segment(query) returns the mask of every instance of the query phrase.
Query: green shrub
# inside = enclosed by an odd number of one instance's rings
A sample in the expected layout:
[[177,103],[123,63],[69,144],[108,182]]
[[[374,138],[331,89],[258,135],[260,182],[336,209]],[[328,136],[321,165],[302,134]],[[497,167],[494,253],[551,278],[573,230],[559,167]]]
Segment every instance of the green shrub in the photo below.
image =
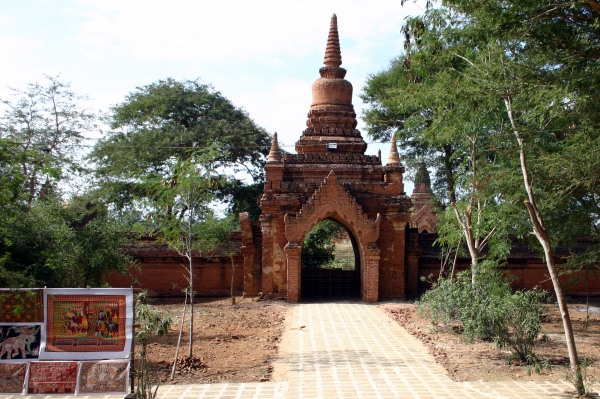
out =
[[135,297],[135,321],[140,326],[136,328],[135,340],[139,348],[139,356],[135,373],[137,381],[135,392],[135,399],[155,399],[159,385],[158,383],[153,389],[151,374],[147,356],[147,347],[148,339],[152,337],[160,337],[165,336],[168,332],[172,323],[172,318],[167,314],[163,314],[151,305],[147,304],[147,291],[143,291]]
[[537,289],[526,291],[512,292],[509,281],[504,275],[491,267],[486,267],[476,277],[472,284],[470,271],[459,273],[455,279],[443,279],[433,284],[432,289],[426,292],[417,303],[418,312],[434,325],[458,323],[462,329],[463,338],[467,343],[478,339],[492,341],[500,348],[509,349],[514,357],[526,362],[534,358],[533,351],[534,344],[541,327],[541,304],[547,296],[546,292]]

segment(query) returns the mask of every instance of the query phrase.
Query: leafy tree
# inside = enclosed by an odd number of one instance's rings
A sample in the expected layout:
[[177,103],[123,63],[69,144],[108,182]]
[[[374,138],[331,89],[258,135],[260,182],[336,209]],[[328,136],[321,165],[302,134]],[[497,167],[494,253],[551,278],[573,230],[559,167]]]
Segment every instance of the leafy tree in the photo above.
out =
[[135,319],[139,326],[136,330],[135,339],[140,348],[136,371],[137,383],[135,394],[135,399],[155,399],[159,386],[158,384],[153,391],[153,387],[147,355],[147,348],[148,340],[153,337],[159,338],[168,334],[172,321],[170,315],[162,313],[151,305],[147,304],[147,292],[143,291],[135,297]]
[[325,264],[330,263],[335,260],[335,244],[334,240],[337,234],[343,231],[345,228],[338,223],[330,219],[325,219],[319,223],[307,234],[302,247],[302,267],[312,268],[321,267]]
[[188,263],[186,267],[190,291],[190,335],[188,356],[193,357],[194,291],[194,258],[208,255],[226,238],[230,224],[229,220],[217,218],[211,206],[216,197],[214,191],[227,182],[223,176],[218,174],[216,170],[205,166],[212,164],[214,159],[221,155],[214,145],[205,151],[197,151],[175,161],[171,178],[167,181],[160,173],[148,174],[143,179],[144,192],[152,194],[146,199],[147,207],[153,211],[148,215],[148,221],[140,225],[141,229],[150,231],[187,259]]
[[[597,213],[589,212],[586,199],[598,198],[597,185],[598,172],[594,154],[600,149],[598,138],[599,117],[591,105],[596,103],[599,84],[597,55],[600,50],[600,14],[596,2],[580,2],[564,1],[548,4],[530,1],[509,3],[508,8],[504,2],[474,2],[450,1],[446,3],[458,12],[469,16],[466,33],[472,37],[485,37],[489,56],[484,59],[470,59],[470,77],[482,90],[502,100],[505,107],[505,117],[516,142],[522,182],[526,195],[525,206],[529,214],[534,234],[542,249],[554,287],[563,321],[572,371],[575,376],[575,386],[578,393],[583,395],[585,388],[580,374],[577,352],[568,310],[554,261],[554,246],[560,241],[567,241],[576,233],[587,230],[598,222]],[[579,157],[573,157],[573,151],[579,152]]]
[[222,198],[229,203],[228,212],[232,214],[237,215],[242,212],[248,212],[249,216],[251,220],[257,221],[261,213],[261,210],[258,205],[257,199],[263,192],[263,183],[261,182],[247,185],[236,179],[232,179],[219,190],[220,196]]
[[11,245],[11,240],[10,235],[14,228],[14,223],[19,220],[19,216],[23,209],[21,205],[24,201],[22,186],[25,180],[25,176],[21,173],[21,169],[17,161],[19,151],[16,144],[11,143],[5,139],[0,139],[0,211],[3,216],[0,220],[0,278],[4,284],[2,286],[12,287],[16,287],[24,282],[22,274],[17,270],[11,270],[6,267],[6,263],[10,261],[10,253],[7,252],[6,248]]
[[50,195],[45,198],[33,202],[31,208],[17,212],[10,220],[13,228],[4,232],[4,240],[0,245],[4,257],[0,269],[0,280],[3,286],[19,287],[26,286],[71,287],[104,286],[107,273],[125,273],[135,264],[134,260],[121,249],[132,240],[130,224],[126,217],[117,217],[109,212],[106,206],[89,195],[71,198],[67,203],[54,195]]
[[10,204],[21,203],[23,198],[22,186],[27,176],[22,174],[19,162],[20,155],[18,145],[7,139],[0,139],[0,206],[4,212]]
[[372,105],[365,113],[369,135],[374,138],[386,138],[399,139],[405,161],[412,167],[426,162],[437,171],[435,188],[439,197],[446,200],[446,209],[440,209],[438,229],[439,235],[438,242],[456,248],[465,243],[471,259],[471,271],[474,280],[482,259],[500,260],[509,252],[508,227],[513,221],[506,203],[497,198],[496,171],[497,147],[503,143],[501,119],[498,114],[499,104],[474,96],[476,89],[464,75],[468,65],[464,60],[454,56],[454,52],[466,51],[470,54],[477,54],[478,50],[470,46],[455,35],[445,34],[431,21],[447,17],[441,10],[421,18],[409,19],[403,29],[406,35],[406,55],[392,62],[389,69],[370,77],[361,97]]
[[84,172],[79,147],[85,139],[85,133],[95,127],[95,116],[80,105],[87,97],[77,95],[69,90],[69,84],[62,83],[55,77],[46,76],[46,83],[29,83],[24,89],[11,89],[12,97],[0,99],[2,111],[0,118],[0,207],[3,217],[0,221],[0,281],[3,286],[13,287],[34,286],[69,287],[102,286],[107,273],[126,272],[134,261],[120,249],[131,240],[129,220],[126,216],[113,213],[92,193],[73,196],[66,202],[60,191],[59,182],[67,183],[72,172]]
[[[440,126],[442,137],[445,130],[441,123],[467,127],[475,117],[492,115],[482,132],[498,131],[498,140],[490,143],[489,151],[496,152],[497,197],[501,202],[516,203],[526,198],[524,209],[529,220],[528,229],[536,238],[552,279],[564,326],[571,367],[576,378],[575,387],[581,395],[584,391],[570,319],[556,269],[553,248],[560,242],[569,244],[578,233],[597,234],[598,216],[597,208],[598,152],[599,117],[593,106],[597,103],[598,84],[599,14],[595,2],[487,1],[444,0],[439,8],[429,10],[424,17],[409,20],[405,32],[410,42],[408,56],[404,61],[411,70],[417,69],[423,72],[415,75],[412,86],[418,91],[421,82],[432,76],[431,71],[446,70],[448,94],[441,91],[429,91],[429,96],[419,96],[425,104],[432,104],[433,111],[416,113],[428,117],[426,126]],[[460,112],[462,118],[442,119],[445,110],[434,107],[440,101],[447,105],[445,99],[466,88],[472,103],[477,104],[472,117]],[[399,102],[397,94],[389,90],[386,100]],[[522,223],[516,223],[514,227],[517,232]],[[440,57],[448,62],[438,64]],[[456,109],[453,103],[447,110]],[[438,72],[432,75],[438,80]]]
[[[112,107],[107,119],[111,129],[107,136],[99,141],[89,157],[97,165],[96,176],[112,202],[121,207],[129,205],[136,199],[150,196],[141,180],[145,175],[159,175],[168,180],[175,174],[176,161],[189,159],[194,150],[202,149],[212,145],[218,148],[219,154],[211,159],[211,167],[227,167],[236,172],[242,170],[248,172],[257,180],[262,176],[262,166],[269,147],[269,135],[253,122],[246,112],[238,108],[210,86],[196,81],[179,81],[169,78],[139,88],[127,96],[124,102]],[[229,190],[224,196],[233,192]]]
[[46,192],[69,173],[82,171],[83,169],[77,157],[79,144],[85,139],[84,134],[95,127],[95,115],[81,107],[79,102],[86,100],[86,96],[78,96],[69,90],[69,84],[61,83],[57,77],[46,76],[46,85],[37,82],[28,84],[24,89],[11,89],[12,97],[0,99],[4,111],[0,119],[0,137],[18,148],[19,152],[17,162],[25,179],[23,188],[26,194],[26,202],[31,205],[35,197]]

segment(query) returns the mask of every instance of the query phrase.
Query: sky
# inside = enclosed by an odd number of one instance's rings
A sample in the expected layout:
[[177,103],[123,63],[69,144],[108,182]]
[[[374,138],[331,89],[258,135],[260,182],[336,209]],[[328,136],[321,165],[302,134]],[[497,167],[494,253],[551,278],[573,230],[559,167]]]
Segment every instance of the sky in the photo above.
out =
[[[402,6],[400,0],[162,0],[0,0],[0,98],[8,94],[8,87],[23,87],[27,82],[42,81],[45,75],[59,75],[62,82],[70,82],[72,91],[90,96],[88,107],[97,111],[106,111],[111,106],[119,103],[136,88],[169,77],[177,79],[197,79],[213,86],[237,106],[246,110],[254,121],[270,133],[277,132],[282,145],[290,153],[306,125],[306,117],[311,101],[311,85],[319,77],[318,70],[322,66],[331,15],[336,12],[344,68],[348,71],[346,78],[354,87],[353,101],[364,140],[369,141],[360,116],[364,106],[358,96],[369,75],[384,70],[402,51],[401,27],[406,16],[422,13],[423,4],[408,1]],[[380,148],[385,161],[390,144],[370,144],[367,153],[375,155]],[[412,185],[407,184],[407,193],[412,192]]]

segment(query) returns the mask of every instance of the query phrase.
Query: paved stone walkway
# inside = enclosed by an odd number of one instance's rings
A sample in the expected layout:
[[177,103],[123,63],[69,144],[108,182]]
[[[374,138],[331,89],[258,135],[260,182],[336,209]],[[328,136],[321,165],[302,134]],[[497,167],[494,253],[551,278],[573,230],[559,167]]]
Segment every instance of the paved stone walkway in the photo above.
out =
[[[374,305],[359,303],[329,303],[325,304],[304,304],[293,306],[288,316],[279,359],[275,365],[274,381],[264,383],[172,385],[160,387],[157,399],[188,399],[192,398],[219,399],[256,399],[269,398],[280,399],[337,398],[341,399],[362,398],[366,399],[409,398],[492,398],[496,399],[539,398],[570,398],[565,392],[572,388],[567,382],[534,383],[530,382],[453,382],[427,352],[426,348]],[[24,397],[3,395],[0,399]],[[103,397],[107,399],[123,398],[115,395]],[[48,398],[57,399],[56,395]]]
[[287,398],[489,398],[550,398],[569,397],[561,394],[571,386],[565,382],[554,382],[542,384],[508,382],[500,383],[457,383],[452,381],[420,342],[409,334],[374,305],[358,303],[337,303],[333,304],[304,304],[294,308],[291,320],[295,327],[306,327],[289,331],[289,345],[287,379],[289,386]]

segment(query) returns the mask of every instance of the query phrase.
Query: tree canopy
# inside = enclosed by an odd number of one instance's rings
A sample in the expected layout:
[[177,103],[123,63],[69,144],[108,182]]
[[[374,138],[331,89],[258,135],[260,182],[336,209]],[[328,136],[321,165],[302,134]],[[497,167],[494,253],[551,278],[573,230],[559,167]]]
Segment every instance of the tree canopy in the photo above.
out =
[[[261,180],[262,166],[270,144],[267,132],[255,124],[245,111],[236,107],[211,86],[190,80],[177,81],[169,78],[139,88],[127,96],[124,102],[111,108],[106,120],[111,129],[104,138],[100,139],[89,157],[96,165],[95,174],[100,184],[107,192],[111,201],[120,206],[131,204],[133,199],[147,196],[139,182],[142,176],[149,174],[158,174],[168,179],[174,173],[173,168],[176,159],[183,160],[188,158],[191,151],[213,146],[219,149],[219,156],[212,159],[213,166],[229,168],[235,172],[242,170],[248,172],[255,179]],[[240,186],[242,182],[236,181],[235,185]]]
[[10,88],[12,96],[0,100],[3,110],[0,120],[0,136],[13,154],[11,165],[19,165],[23,186],[24,198],[30,206],[36,197],[48,191],[72,172],[81,172],[84,168],[79,156],[81,153],[78,147],[84,140],[86,134],[95,128],[95,115],[81,106],[86,97],[77,95],[69,90],[69,84],[61,83],[57,77],[46,76],[46,85],[36,82],[28,84],[24,89]]
[[72,287],[103,286],[107,275],[112,272],[121,273],[127,272],[136,262],[122,250],[133,238],[130,220],[123,216],[117,217],[109,212],[106,206],[91,195],[73,196],[66,202],[52,193],[44,198],[34,201],[30,208],[15,210],[2,224],[0,247],[0,284],[5,287]]
[[85,175],[87,169],[82,161],[80,145],[84,143],[87,134],[96,127],[96,116],[84,107],[86,98],[73,93],[67,84],[54,77],[46,76],[46,83],[33,82],[22,89],[10,89],[10,97],[0,99],[2,114],[0,118],[0,211],[3,216],[0,220],[0,284],[5,287],[47,286],[52,287],[71,287],[102,286],[108,272],[125,272],[135,262],[120,249],[131,239],[131,229],[126,218],[110,212],[101,200],[91,192],[66,195],[65,188],[73,189],[75,176]]
[[[465,236],[479,228],[468,220],[481,210],[481,200],[493,205],[493,216],[499,207],[506,210],[499,219],[505,221],[505,232],[534,236],[547,264],[562,315],[572,369],[577,377],[576,388],[580,394],[583,388],[569,316],[556,268],[553,249],[559,242],[570,244],[578,233],[598,236],[598,156],[600,148],[599,116],[594,107],[598,100],[600,9],[596,1],[575,2],[564,0],[555,2],[523,1],[444,0],[436,3],[423,16],[408,18],[402,30],[405,36],[405,53],[393,62],[389,69],[371,77],[362,96],[371,105],[365,114],[370,136],[384,137],[394,134],[404,147],[409,166],[416,161],[425,160],[437,170],[436,181],[445,187],[446,193],[437,191],[450,207]],[[472,259],[481,252],[470,250]]]
[[[197,81],[166,79],[138,88],[105,115],[103,122],[110,130],[96,144],[85,162],[83,155],[88,132],[100,128],[98,117],[85,108],[86,97],[78,95],[56,77],[46,76],[45,83],[34,82],[21,89],[10,89],[10,97],[0,99],[0,204],[0,283],[4,286],[102,286],[108,273],[125,272],[136,263],[123,250],[140,231],[133,228],[140,220],[140,214],[145,213],[144,231],[159,235],[183,254],[190,256],[192,250],[210,250],[227,232],[232,221],[216,219],[212,206],[215,201],[225,201],[232,211],[249,211],[257,219],[258,211],[255,199],[261,187],[262,167],[270,142],[268,134],[253,122],[245,111],[236,107],[212,87]],[[234,176],[242,170],[255,182],[249,185]],[[182,232],[193,238],[186,247]],[[200,236],[202,228],[215,234]]]

